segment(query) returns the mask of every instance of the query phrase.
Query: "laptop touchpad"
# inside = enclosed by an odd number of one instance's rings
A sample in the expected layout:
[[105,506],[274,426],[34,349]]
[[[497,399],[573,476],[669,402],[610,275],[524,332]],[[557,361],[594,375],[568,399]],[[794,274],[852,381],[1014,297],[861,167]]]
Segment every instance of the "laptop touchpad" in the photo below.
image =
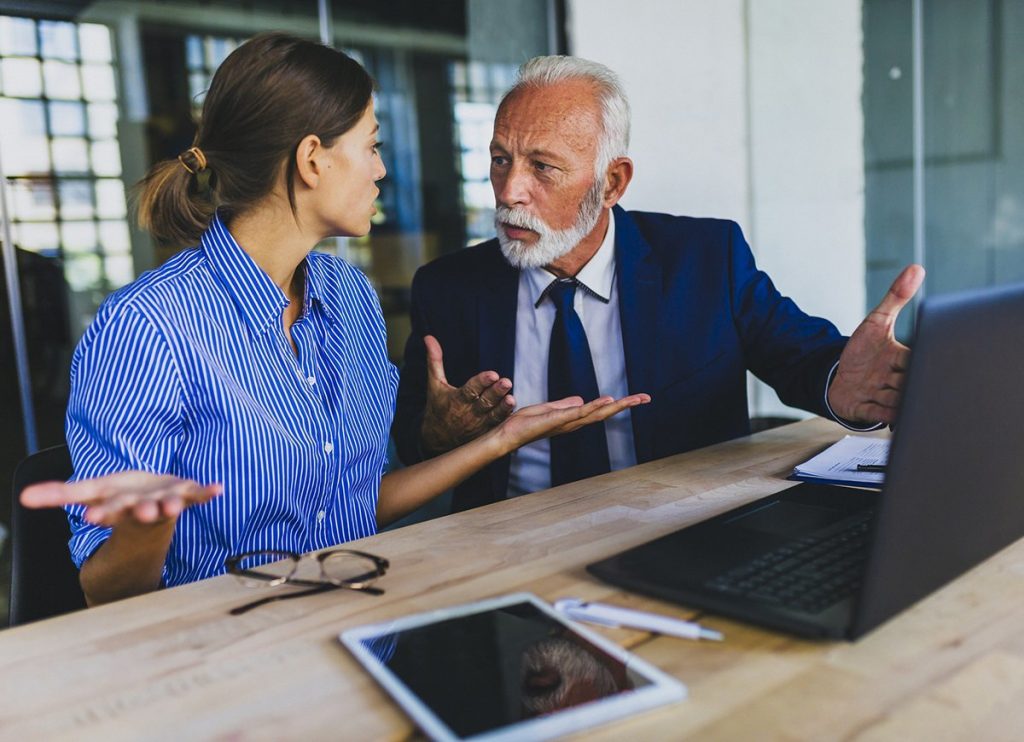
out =
[[726,522],[730,526],[739,527],[763,533],[779,536],[801,535],[826,526],[843,518],[847,514],[840,510],[781,500],[776,500],[756,510],[741,515]]

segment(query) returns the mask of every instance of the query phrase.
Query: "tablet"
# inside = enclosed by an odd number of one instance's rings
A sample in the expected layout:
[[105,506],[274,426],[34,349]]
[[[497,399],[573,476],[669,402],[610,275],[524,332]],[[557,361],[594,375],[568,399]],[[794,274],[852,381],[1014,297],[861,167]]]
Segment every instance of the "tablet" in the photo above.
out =
[[609,641],[559,616],[552,608],[530,593],[519,593],[343,631],[340,640],[428,736],[436,740],[479,740],[548,739],[686,697],[685,686]]

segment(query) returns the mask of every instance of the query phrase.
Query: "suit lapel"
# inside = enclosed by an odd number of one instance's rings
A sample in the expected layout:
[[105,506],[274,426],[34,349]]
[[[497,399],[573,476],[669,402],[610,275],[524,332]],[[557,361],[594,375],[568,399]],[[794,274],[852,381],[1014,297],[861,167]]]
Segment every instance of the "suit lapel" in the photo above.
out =
[[[661,269],[655,260],[652,249],[641,234],[632,218],[617,205],[613,209],[615,220],[616,263],[619,307],[629,393],[654,392],[656,353],[656,335],[661,303]],[[649,461],[653,454],[654,430],[652,405],[637,407],[631,413],[635,448],[638,462]]]
[[485,276],[475,277],[479,282],[477,325],[480,371],[493,369],[502,375],[512,378],[514,366],[515,335],[519,272],[510,266],[501,254],[496,243],[493,252],[494,260],[489,261]]
[[[479,354],[479,367],[476,371],[493,370],[513,380],[519,271],[511,267],[501,254],[496,241],[492,253],[494,259],[489,261],[485,276],[478,277],[479,283],[477,327]],[[504,499],[508,484],[510,457],[506,456],[489,467],[494,501]]]

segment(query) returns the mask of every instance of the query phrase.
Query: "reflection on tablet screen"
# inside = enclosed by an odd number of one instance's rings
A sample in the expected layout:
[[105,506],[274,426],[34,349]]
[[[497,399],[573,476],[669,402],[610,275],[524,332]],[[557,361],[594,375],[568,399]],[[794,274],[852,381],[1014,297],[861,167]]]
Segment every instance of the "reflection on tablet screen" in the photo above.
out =
[[363,640],[363,647],[376,657],[460,737],[479,734],[521,721],[594,700],[625,693],[650,684],[646,678],[539,610],[532,603],[523,602]]

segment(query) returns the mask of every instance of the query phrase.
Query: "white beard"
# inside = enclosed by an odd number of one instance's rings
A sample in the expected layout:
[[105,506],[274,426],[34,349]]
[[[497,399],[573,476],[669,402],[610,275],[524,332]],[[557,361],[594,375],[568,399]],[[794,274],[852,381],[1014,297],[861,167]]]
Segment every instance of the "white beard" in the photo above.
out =
[[[521,269],[547,266],[573,250],[595,227],[601,214],[603,206],[603,181],[597,178],[580,205],[578,216],[574,224],[566,229],[556,230],[550,228],[540,219],[522,208],[496,207],[495,226],[502,254],[513,267]],[[503,227],[503,223],[533,231],[539,235],[537,241],[532,244],[509,238]]]

